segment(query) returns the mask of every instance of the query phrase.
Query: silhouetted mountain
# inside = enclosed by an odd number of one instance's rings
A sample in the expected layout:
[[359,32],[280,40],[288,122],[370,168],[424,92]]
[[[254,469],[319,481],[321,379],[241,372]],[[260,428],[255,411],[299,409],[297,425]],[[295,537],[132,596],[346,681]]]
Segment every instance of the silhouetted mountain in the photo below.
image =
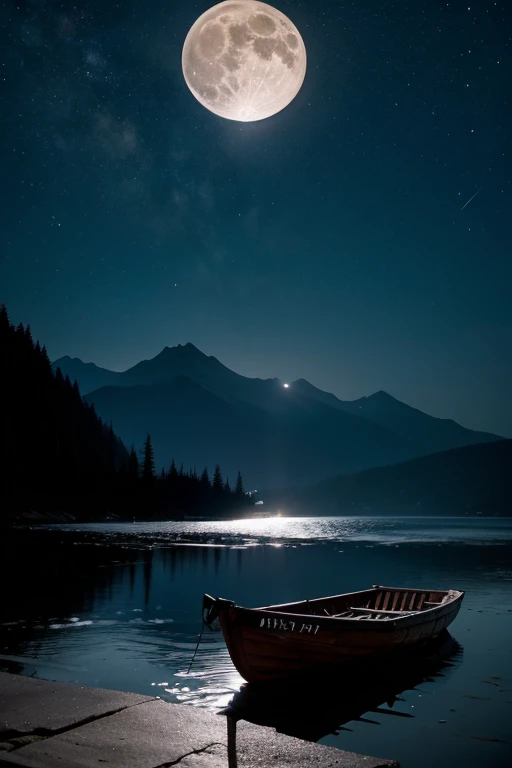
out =
[[261,382],[260,396],[268,407],[264,408],[228,395],[224,398],[188,377],[179,376],[166,383],[150,386],[106,387],[88,395],[87,400],[94,403],[99,414],[108,414],[127,443],[140,443],[144,430],[150,428],[158,466],[168,464],[172,458],[187,465],[210,466],[218,459],[231,479],[240,466],[243,470],[248,486],[282,487],[322,478],[339,470],[352,471],[379,463],[397,461],[410,454],[402,439],[379,426],[341,411],[334,411],[297,393],[291,393],[273,380]]
[[318,389],[305,380],[301,379],[292,384],[294,389],[298,389],[313,398],[330,406],[365,418],[394,432],[407,440],[417,454],[433,453],[467,445],[494,441],[500,437],[489,433],[476,431],[463,427],[453,420],[433,417],[396,399],[382,390],[367,397],[363,397],[354,401],[343,401],[330,394]]
[[[142,361],[125,372],[115,373],[96,368],[93,374],[110,385],[88,393],[87,398],[104,418],[115,423],[126,444],[140,444],[147,430],[153,435],[157,465],[168,466],[172,458],[200,466],[219,461],[230,476],[242,466],[249,485],[259,484],[267,488],[309,483],[342,472],[349,472],[404,460],[426,453],[497,438],[463,428],[454,422],[433,418],[382,393],[347,403],[301,379],[285,389],[277,379],[251,379],[233,372],[213,357],[205,355],[192,344],[164,348],[155,358]],[[76,359],[62,358],[59,363],[73,362],[70,375],[91,381],[91,369]]]
[[184,345],[178,345],[174,347],[166,347],[152,359],[142,361],[121,374],[118,384],[124,386],[161,384],[170,381],[177,376],[187,376],[200,384],[206,384],[211,381],[218,381],[224,384],[231,378],[238,376],[221,364],[216,358],[207,356],[190,343]]
[[73,358],[65,356],[52,363],[52,368],[55,372],[58,368],[73,381],[78,381],[81,393],[84,394],[104,386],[113,385],[117,383],[117,378],[120,374],[97,366],[93,363],[84,363],[78,358]]
[[165,347],[156,357],[141,362],[121,373],[114,372],[98,367],[91,363],[84,363],[77,358],[64,357],[54,362],[54,366],[58,366],[73,379],[77,378],[84,395],[104,386],[112,386],[127,387],[141,385],[148,386],[167,383],[180,376],[185,376],[211,391],[228,400],[240,400],[263,406],[268,405],[269,392],[275,389],[277,379],[251,379],[237,374],[218,361],[215,357],[206,355],[190,343],[173,347]]
[[286,501],[289,511],[310,513],[312,509],[321,510],[323,514],[416,514],[420,515],[459,514],[512,515],[512,440],[501,440],[496,442],[470,446],[433,454],[388,467],[381,467],[350,475],[338,476],[289,495]]

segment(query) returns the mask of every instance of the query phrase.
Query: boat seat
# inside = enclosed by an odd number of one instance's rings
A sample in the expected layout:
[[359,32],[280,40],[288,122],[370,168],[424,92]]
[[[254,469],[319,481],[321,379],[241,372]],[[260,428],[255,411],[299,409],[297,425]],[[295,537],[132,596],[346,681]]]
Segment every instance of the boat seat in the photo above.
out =
[[380,612],[378,612],[371,614],[365,611],[358,613],[354,611],[349,610],[343,613],[335,615],[333,618],[344,618],[356,620],[389,620],[391,617]]
[[356,607],[352,607],[343,612],[332,616],[334,618],[351,618],[357,620],[365,619],[374,620],[388,620],[394,617],[396,618],[412,614],[415,611],[386,611],[375,609]]
[[436,606],[444,604],[440,601],[441,602],[437,602],[425,601],[424,604],[424,606]]
[[408,615],[416,612],[417,611],[384,610],[368,608],[352,607],[348,610],[360,612],[361,611],[365,613],[375,614],[396,615]]

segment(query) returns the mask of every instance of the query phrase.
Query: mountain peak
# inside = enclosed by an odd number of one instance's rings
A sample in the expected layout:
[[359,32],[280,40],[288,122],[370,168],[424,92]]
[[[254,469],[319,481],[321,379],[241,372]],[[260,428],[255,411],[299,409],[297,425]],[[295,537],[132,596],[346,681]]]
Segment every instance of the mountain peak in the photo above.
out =
[[367,399],[371,398],[376,399],[383,400],[381,401],[388,400],[386,401],[393,400],[397,400],[391,395],[383,390],[379,390],[368,397]]
[[174,357],[183,358],[205,358],[206,356],[196,346],[189,342],[184,345],[180,344],[171,347],[166,345],[152,360],[163,359]]
[[86,363],[78,357],[70,357],[68,354],[62,357],[53,361],[51,366],[54,368],[60,367],[61,369],[63,365],[65,365],[77,370],[84,368],[102,370],[96,364],[92,362]]
[[54,361],[53,361],[52,365],[55,365],[59,363],[65,361],[65,362],[82,363],[83,365],[83,361],[80,358],[76,357],[71,358],[73,357],[66,355]]
[[203,355],[203,353],[196,346],[189,342],[183,345],[179,344],[171,347],[167,345],[165,346],[160,354],[164,353],[168,353],[185,352],[198,354]]

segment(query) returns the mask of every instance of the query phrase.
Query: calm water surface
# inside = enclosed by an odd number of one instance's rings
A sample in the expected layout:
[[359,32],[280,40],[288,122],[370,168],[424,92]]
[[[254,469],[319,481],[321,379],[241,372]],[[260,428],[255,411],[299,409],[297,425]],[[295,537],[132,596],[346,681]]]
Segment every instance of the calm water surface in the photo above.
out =
[[[148,694],[217,711],[228,704],[243,682],[230,661],[220,633],[205,632],[190,673],[188,669],[201,627],[200,615],[202,592],[230,598],[243,605],[256,606],[366,588],[373,584],[462,589],[467,593],[460,613],[450,630],[460,650],[425,679],[412,680],[394,703],[368,701],[369,713],[362,719],[355,719],[365,706],[361,691],[356,708],[353,691],[338,686],[333,717],[339,717],[339,734],[318,732],[322,743],[400,760],[402,766],[498,766],[510,764],[512,735],[512,519],[444,518],[280,518],[219,522],[106,524],[50,527],[45,530],[14,532],[2,535],[0,573],[4,585],[8,584],[0,611],[0,668],[44,678]],[[294,696],[306,718],[322,709],[328,682],[308,675]]]

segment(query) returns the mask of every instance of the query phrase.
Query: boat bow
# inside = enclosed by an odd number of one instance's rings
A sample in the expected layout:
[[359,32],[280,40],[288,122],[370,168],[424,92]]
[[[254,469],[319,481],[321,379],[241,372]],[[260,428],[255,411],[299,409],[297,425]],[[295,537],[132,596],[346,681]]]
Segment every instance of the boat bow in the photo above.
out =
[[219,617],[222,612],[235,606],[235,602],[222,598],[215,598],[206,593],[203,595],[202,615],[203,623],[211,629],[213,624]]

